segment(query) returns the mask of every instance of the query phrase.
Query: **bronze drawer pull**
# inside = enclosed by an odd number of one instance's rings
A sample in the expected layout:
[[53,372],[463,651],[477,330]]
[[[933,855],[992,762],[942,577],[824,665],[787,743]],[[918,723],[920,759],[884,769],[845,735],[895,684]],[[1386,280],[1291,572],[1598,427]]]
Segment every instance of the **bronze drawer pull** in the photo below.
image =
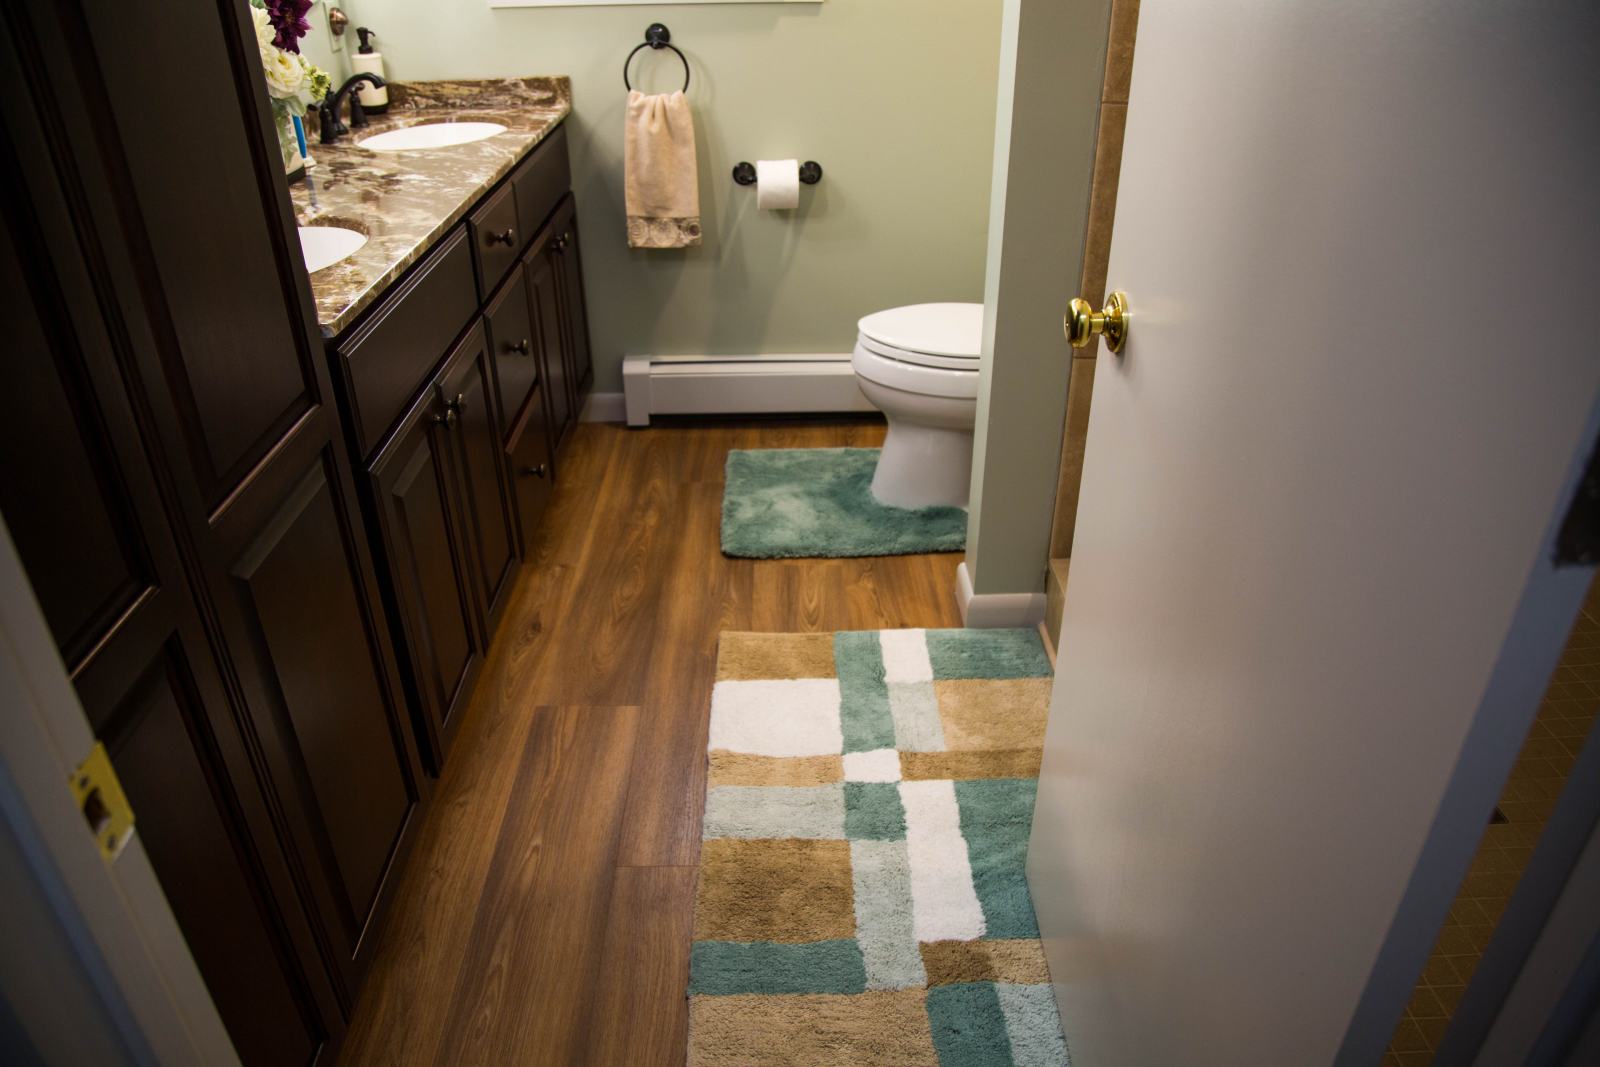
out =
[[525,475],[530,475],[541,478],[545,477],[546,471],[546,465],[541,464],[530,467],[526,467],[522,469],[521,473]]
[[524,356],[531,355],[531,339],[525,338],[518,342],[508,345],[507,348],[509,352]]
[[502,243],[509,247],[515,243],[515,230],[512,228],[508,228],[500,233],[490,233],[488,236],[488,244]]

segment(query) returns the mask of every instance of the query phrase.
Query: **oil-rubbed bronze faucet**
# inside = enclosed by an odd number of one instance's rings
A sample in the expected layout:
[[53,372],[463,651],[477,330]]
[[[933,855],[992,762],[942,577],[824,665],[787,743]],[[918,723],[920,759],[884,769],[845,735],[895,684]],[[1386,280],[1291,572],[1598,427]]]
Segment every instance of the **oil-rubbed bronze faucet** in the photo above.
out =
[[[351,127],[359,128],[368,125],[369,121],[354,90],[364,82],[375,88],[383,87],[386,83],[384,77],[371,73],[363,72],[352,75],[337,91],[328,94],[319,108],[320,141],[324,144],[334,143],[342,134],[348,133]],[[340,120],[341,105],[347,97],[349,101],[350,121],[348,126]]]

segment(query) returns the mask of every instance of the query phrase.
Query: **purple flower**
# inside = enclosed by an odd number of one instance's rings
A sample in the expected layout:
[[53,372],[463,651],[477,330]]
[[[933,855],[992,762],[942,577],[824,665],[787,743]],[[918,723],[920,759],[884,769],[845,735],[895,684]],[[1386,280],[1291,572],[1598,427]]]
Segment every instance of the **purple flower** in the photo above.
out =
[[299,39],[309,31],[310,25],[305,17],[312,4],[312,0],[264,0],[269,20],[277,31],[273,42],[280,50],[299,54]]

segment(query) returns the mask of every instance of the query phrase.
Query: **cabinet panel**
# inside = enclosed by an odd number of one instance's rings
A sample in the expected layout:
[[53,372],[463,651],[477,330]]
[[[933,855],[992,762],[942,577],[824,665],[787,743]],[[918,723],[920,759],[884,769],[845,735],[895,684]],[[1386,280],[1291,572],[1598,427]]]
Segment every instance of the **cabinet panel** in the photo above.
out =
[[574,198],[568,196],[551,225],[556,235],[554,246],[558,256],[557,262],[563,319],[563,330],[575,411],[581,410],[583,395],[592,382],[592,360]]
[[[188,462],[207,507],[217,506],[306,411],[320,401],[312,363],[319,355],[302,329],[302,308],[282,280],[295,266],[274,200],[264,194],[257,172],[257,90],[236,90],[238,62],[219,35],[218,11],[198,18],[193,4],[164,3],[151,5],[103,4],[84,24],[108,85],[139,88],[108,95],[114,120],[125,133],[120,139],[149,252],[155,292],[170,310],[161,366],[182,428]],[[205,132],[204,179],[174,185],[174,161],[194,158],[196,130]],[[183,100],[183,121],[152,121],[152,101]],[[186,56],[182,63],[152,63],[137,41],[160,41],[163,54]]]
[[507,280],[505,286],[484,312],[494,357],[502,424],[508,438],[539,377],[538,370],[539,359],[522,268],[518,267]]
[[518,214],[524,230],[531,234],[539,230],[556,205],[567,193],[571,184],[567,131],[564,121],[548,134],[516,171],[513,180],[518,206]]
[[381,622],[368,616],[358,583],[359,565],[323,462],[319,462],[303,477],[232,572],[254,619],[253,641],[263,656],[260,697],[278,711],[263,726],[283,731],[278,753],[286,765],[282,780],[300,784],[300,802],[313,854],[332,858],[328,881],[341,922],[343,955],[353,957],[376,897],[379,884],[419,797],[416,783],[410,779],[408,755],[400,734],[405,718],[396,693],[390,692],[376,628]]
[[563,335],[560,285],[554,261],[553,232],[548,230],[535,243],[523,264],[542,368],[542,388],[548,413],[552,456],[575,420],[570,379]]
[[233,815],[233,799],[211,768],[216,765],[204,713],[180,646],[175,640],[134,684],[112,715],[110,727],[102,736],[137,819],[137,832],[242,1061],[247,1065],[310,1064],[327,1038],[315,1017],[297,998],[294,970],[270,932],[276,926],[261,896],[262,881],[236,843],[246,836]]
[[451,511],[450,461],[435,438],[444,434],[443,426],[424,413],[384,451],[373,470],[387,565],[399,614],[401,644],[428,737],[432,770],[439,770],[478,665],[467,562],[458,519]]
[[340,340],[339,351],[360,454],[367,456],[406,410],[453,341],[475,313],[478,305],[471,248],[463,229],[444,240],[355,333]]
[[523,236],[518,225],[517,203],[512,185],[505,184],[474,211],[468,221],[478,273],[480,297],[487,297],[516,262],[523,243]]
[[514,427],[511,440],[507,447],[507,467],[515,490],[520,538],[520,554],[526,559],[530,553],[534,533],[551,497],[552,484],[547,417],[543,399],[537,390],[525,407],[521,421]]
[[80,359],[56,361],[52,347],[81,356],[85,340],[67,315],[53,316],[47,326],[30,297],[30,282],[40,287],[38,306],[49,306],[61,297],[48,284],[42,264],[24,275],[9,225],[0,226],[0,312],[9,332],[7,366],[14,395],[22,399],[0,423],[0,507],[21,557],[30,564],[33,588],[69,670],[75,670],[133,605],[154,589],[154,575],[121,480],[120,465],[104,433],[105,419],[91,393]]
[[505,482],[499,419],[496,415],[491,357],[481,328],[471,333],[451,359],[449,368],[440,381],[441,401],[458,416],[449,426],[458,462],[461,507],[472,535],[471,552],[476,580],[475,591],[483,608],[484,624],[481,630],[481,647],[486,650],[517,568],[510,503]]

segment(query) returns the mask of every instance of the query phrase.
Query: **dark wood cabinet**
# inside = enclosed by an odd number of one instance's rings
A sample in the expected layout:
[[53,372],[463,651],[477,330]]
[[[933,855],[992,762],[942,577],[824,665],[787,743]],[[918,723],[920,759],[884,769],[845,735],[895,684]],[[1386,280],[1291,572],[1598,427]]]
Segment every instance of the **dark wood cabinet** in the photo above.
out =
[[575,384],[572,380],[565,336],[562,325],[564,300],[555,247],[556,231],[547,226],[534,241],[523,261],[523,269],[538,347],[552,456],[557,452],[576,423]]
[[[142,219],[120,195],[133,181],[94,139],[50,140],[45,130],[90,129],[105,100],[73,68],[80,42],[64,31],[65,4],[15,5],[0,22],[0,169],[7,179],[0,255],[0,298],[8,331],[7,364],[23,402],[0,430],[0,505],[95,735],[104,744],[137,816],[141,841],[241,1058],[247,1064],[312,1063],[343,1030],[342,1009],[273,806],[271,786],[255,772],[256,743],[216,616],[209,611],[201,547],[194,539],[236,458],[254,450],[243,434],[230,438],[194,421],[203,467],[169,463],[166,440],[154,431],[158,411],[168,409],[179,336],[160,286],[152,285],[151,251],[134,239]],[[261,402],[277,407],[284,394],[266,389]],[[47,97],[29,95],[40,84],[52,87]]]
[[[556,462],[592,377],[564,130],[557,129],[412,266],[382,300],[339,338],[322,338],[300,256],[248,13],[237,0],[171,0],[152,9],[51,0],[17,0],[0,20],[0,185],[5,185],[0,291],[19,406],[0,428],[0,506],[96,736],[106,747],[138,819],[138,834],[244,1063],[316,1063],[336,1047],[374,951],[391,893],[506,603],[532,533],[549,500]],[[204,178],[175,181],[176,161],[191,158],[197,130],[206,137]],[[151,54],[184,54],[184,64],[150,67]]]
[[507,279],[501,290],[485,309],[485,321],[494,358],[502,423],[508,438],[521,416],[523,408],[539,382],[541,354],[536,344],[527,288],[522,266],[518,266]]
[[582,274],[575,199],[570,196],[563,201],[550,222],[554,236],[562,326],[569,377],[572,383],[575,407],[593,383],[591,349]]
[[491,354],[482,326],[472,329],[449,359],[436,385],[439,402],[456,417],[446,425],[458,472],[459,499],[473,564],[474,590],[480,608],[479,633],[485,651],[506,603],[519,561],[515,544],[515,526],[503,462],[497,395]]
[[449,432],[459,416],[429,395],[418,403],[371,469],[381,543],[390,583],[399,644],[406,664],[413,704],[427,739],[430,767],[438,773],[481,662],[472,591],[472,570],[458,497]]
[[[575,424],[583,393],[592,379],[564,135],[560,130],[541,144],[369,312],[328,345],[329,357],[340,379],[354,455],[371,456],[363,486],[405,688],[429,769],[439,772],[527,551],[530,535],[549,501],[560,447]],[[502,237],[524,210],[547,221],[508,268]],[[497,286],[479,314],[465,312],[462,263],[471,251],[482,287]]]
[[552,454],[557,453],[578,421],[584,398],[593,381],[592,364],[574,200],[570,194],[561,201],[524,255],[522,268],[540,365]]
[[547,409],[540,389],[535,389],[524,408],[521,419],[513,426],[506,445],[506,460],[517,505],[519,550],[525,558],[531,554],[533,534],[551,499],[553,481]]
[[345,997],[353,997],[375,942],[366,936],[385,901],[379,889],[409,838],[426,787],[369,562],[350,478],[339,447],[329,441],[303,464],[282,461],[285,489],[265,500],[214,586],[236,668],[284,816],[285,831],[302,863],[317,922]]
[[[336,1042],[370,956],[395,872],[428,796],[338,411],[283,185],[253,37],[242,4],[176,0],[146,20],[130,9],[23,0],[0,22],[6,246],[3,267],[7,326],[24,341],[13,363],[30,398],[7,428],[0,500],[89,718],[130,798],[147,853],[241,1056],[249,1064],[311,1063]],[[207,133],[205,180],[174,183],[174,162],[191,151],[197,128]],[[138,57],[173,50],[188,56],[181,68],[154,71]],[[191,121],[150,124],[149,110],[162,102]],[[109,85],[140,85],[140,93],[112,92]]]

